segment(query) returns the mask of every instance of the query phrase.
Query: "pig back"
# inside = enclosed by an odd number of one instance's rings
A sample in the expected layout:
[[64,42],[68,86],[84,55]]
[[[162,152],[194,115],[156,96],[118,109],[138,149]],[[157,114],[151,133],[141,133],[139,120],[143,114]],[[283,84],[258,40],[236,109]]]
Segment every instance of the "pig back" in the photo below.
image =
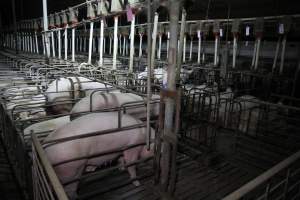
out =
[[[105,151],[108,151],[128,146],[145,142],[146,138],[146,128],[138,128],[135,129],[120,131],[103,135],[100,135],[73,140],[56,144],[46,147],[46,152],[51,163],[55,163],[82,156],[88,156]],[[62,138],[87,134],[94,132],[106,130],[113,129],[118,127],[118,112],[106,112],[104,113],[94,113],[83,116],[72,121],[64,126],[49,134],[45,140],[45,142]],[[129,126],[141,123],[141,121],[129,115],[122,115],[122,127]],[[116,153],[114,156],[118,156]]]

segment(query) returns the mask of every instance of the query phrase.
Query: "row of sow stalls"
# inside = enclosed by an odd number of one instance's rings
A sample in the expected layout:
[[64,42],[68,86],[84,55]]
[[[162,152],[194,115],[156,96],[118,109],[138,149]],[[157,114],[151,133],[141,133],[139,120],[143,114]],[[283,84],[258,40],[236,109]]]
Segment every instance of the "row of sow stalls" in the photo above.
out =
[[[199,90],[192,92],[183,91],[180,104],[181,108],[179,124],[178,139],[175,144],[179,148],[175,155],[176,159],[169,167],[176,172],[169,177],[170,185],[174,184],[174,189],[167,194],[163,192],[159,180],[162,168],[159,164],[159,159],[161,155],[160,146],[164,140],[159,129],[161,119],[153,125],[156,129],[155,152],[154,160],[142,160],[138,163],[131,163],[138,165],[138,178],[142,184],[138,187],[134,186],[126,171],[120,171],[116,160],[104,166],[100,166],[96,171],[84,174],[79,183],[78,199],[159,199],[163,197],[169,199],[248,199],[300,199],[300,156],[299,147],[300,143],[299,128],[299,108],[263,101],[238,99],[238,97],[220,98],[220,94],[209,90]],[[48,133],[33,133],[29,147],[23,137],[22,130],[26,126],[24,122],[13,119],[2,104],[1,111],[1,133],[19,184],[22,188],[25,199],[67,199],[66,194],[47,157],[43,148],[43,138]],[[115,131],[137,127],[126,127],[120,126],[116,129],[94,134],[108,134]],[[249,110],[243,110],[243,104],[252,103],[257,105]],[[295,105],[296,100],[287,98],[284,102],[288,105]],[[37,120],[28,120],[25,122],[32,123]],[[245,128],[239,129],[241,122]],[[144,128],[144,123],[137,125]],[[221,107],[226,109],[220,111]]]

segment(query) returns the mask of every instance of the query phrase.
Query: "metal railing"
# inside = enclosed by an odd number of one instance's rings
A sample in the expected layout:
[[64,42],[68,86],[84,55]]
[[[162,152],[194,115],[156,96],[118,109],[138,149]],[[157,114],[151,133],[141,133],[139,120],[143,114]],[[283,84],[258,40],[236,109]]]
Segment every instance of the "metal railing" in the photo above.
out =
[[46,199],[49,200],[68,200],[68,198],[64,190],[62,185],[59,180],[52,166],[48,160],[45,152],[35,134],[31,134],[32,142],[32,173],[34,200]]
[[238,199],[247,200],[263,200],[282,200],[296,200],[300,198],[300,150],[294,154],[281,162],[275,166],[265,172],[253,180],[249,182],[237,190],[227,196],[222,199],[224,200],[240,200]]

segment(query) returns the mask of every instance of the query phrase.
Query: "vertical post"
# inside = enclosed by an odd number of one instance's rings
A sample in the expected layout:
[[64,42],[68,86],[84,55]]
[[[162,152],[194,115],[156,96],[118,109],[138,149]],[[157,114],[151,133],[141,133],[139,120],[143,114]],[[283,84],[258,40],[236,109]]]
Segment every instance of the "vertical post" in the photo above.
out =
[[[179,9],[180,9],[181,1],[177,0],[170,0],[170,5],[169,10],[170,14],[170,38],[168,64],[167,88],[167,90],[172,91],[176,91],[176,68],[178,69],[177,60],[181,66],[181,61],[176,59],[181,59],[181,55],[177,57],[178,33]],[[169,180],[170,161],[171,147],[169,143],[164,142],[162,149],[162,155],[161,166],[163,167],[161,173],[161,185],[163,186],[163,190],[167,192]],[[166,98],[165,101],[165,111],[164,128],[164,132],[163,134],[169,137],[176,139],[176,135],[173,134],[174,118],[174,106],[175,104],[174,99]],[[183,11],[182,21],[184,24],[185,18],[185,11]],[[181,36],[183,40],[183,33]],[[182,54],[182,52],[178,54]],[[179,71],[180,73],[180,68]]]
[[111,56],[112,50],[112,38],[113,37],[109,36],[109,42],[110,40],[109,47],[109,53]]
[[113,68],[114,70],[118,67],[116,67],[116,62],[118,47],[118,16],[114,16],[114,41],[113,56]]
[[253,70],[254,67],[256,58],[257,44],[257,38],[254,43],[254,46],[252,59],[252,63],[251,66]]
[[55,47],[54,38],[54,34],[52,30],[51,32],[51,36],[52,50],[52,54],[54,58],[55,56]]
[[75,62],[75,28],[72,28],[72,62]]
[[134,51],[135,51],[134,47],[135,31],[135,14],[133,14],[131,23],[130,36],[130,54],[129,67],[129,71],[132,72],[133,72],[133,63]]
[[143,57],[142,56],[142,46],[143,34],[139,34],[139,40],[140,38],[139,43],[139,58]]
[[161,53],[162,39],[162,34],[160,33],[158,37],[159,37],[159,44],[157,53],[157,57],[160,61],[161,57]]
[[280,74],[284,73],[283,72],[284,63],[285,57],[286,45],[287,37],[285,33],[282,43],[282,48],[281,57],[280,70]]
[[92,48],[93,42],[93,30],[94,22],[90,22],[90,29],[89,40],[89,44],[88,59],[88,64],[91,64]]
[[14,34],[15,48],[16,54],[18,54],[18,48],[17,43],[18,45],[17,34],[17,30],[16,15],[15,4],[15,0],[13,0],[11,1],[12,5],[12,9],[13,19],[14,32],[13,36]]
[[[45,39],[45,34],[42,34],[42,41],[43,51],[43,55],[47,56],[46,55]],[[23,40],[23,50],[24,48],[24,44],[25,40]]]
[[255,61],[255,70],[257,70],[258,66],[259,58],[261,43],[261,38],[259,37],[257,41],[257,47]]
[[67,61],[68,47],[68,40],[67,36],[68,30],[67,32],[68,24],[65,28],[64,37],[64,49],[65,53],[64,51],[65,55],[65,58],[63,58]]
[[125,56],[126,42],[126,36],[124,34],[123,39],[123,54],[121,55]]
[[187,62],[186,61],[186,34],[184,34],[183,48],[183,63]]
[[198,56],[197,63],[200,64],[201,62],[201,52],[202,46],[201,48],[202,44],[201,30],[199,30],[197,31],[198,41]]
[[236,61],[237,47],[237,35],[234,35],[233,48],[233,62],[232,67],[235,68],[236,66]]
[[178,48],[178,52],[177,65],[177,70],[176,77],[177,75],[176,79],[179,80],[180,80],[181,67],[182,63],[183,49],[183,45],[185,33],[185,28],[186,16],[186,12],[184,8],[182,11],[181,25],[180,32],[180,36]]
[[104,21],[101,17],[100,24],[100,36],[99,51],[99,66],[102,67],[103,65],[103,42],[104,26]]
[[106,52],[106,37],[104,35],[103,40],[103,54],[107,53]]
[[151,133],[150,124],[150,110],[151,108],[150,101],[152,97],[151,82],[152,75],[151,62],[151,43],[152,37],[151,39],[152,28],[152,24],[151,26],[152,20],[152,16],[151,12],[152,12],[151,0],[147,0],[147,69],[148,67],[147,72],[147,123],[146,121],[147,127],[147,136],[146,141],[147,149],[150,149],[150,137],[149,137]]
[[276,47],[276,49],[273,63],[272,70],[273,72],[275,70],[277,63],[278,57],[280,46],[281,41],[281,37],[279,37]]
[[152,37],[152,45],[151,60],[151,70],[154,69],[155,57],[155,53],[156,47],[155,49],[156,45],[157,33],[158,17],[158,15],[159,14],[155,13],[154,20],[153,32]]
[[170,37],[170,33],[168,30],[167,35],[167,60],[169,56],[169,45]]
[[192,61],[193,45],[193,37],[191,34],[190,38],[191,36],[190,47],[190,51],[189,60]]
[[32,35],[30,31],[29,33],[29,37],[30,49],[31,54],[33,51],[33,46],[32,39]]
[[50,47],[49,40],[48,27],[48,23],[47,6],[47,0],[43,0],[43,24],[45,35],[44,34],[45,48],[46,58],[49,59],[50,55]]
[[39,54],[39,47],[37,35],[37,33],[35,30],[35,39],[36,49],[36,53]]
[[61,33],[59,29],[58,32],[58,58],[61,59]]
[[216,34],[215,37],[215,42],[214,57],[214,65],[215,67],[218,63],[218,49],[219,39],[219,35]]

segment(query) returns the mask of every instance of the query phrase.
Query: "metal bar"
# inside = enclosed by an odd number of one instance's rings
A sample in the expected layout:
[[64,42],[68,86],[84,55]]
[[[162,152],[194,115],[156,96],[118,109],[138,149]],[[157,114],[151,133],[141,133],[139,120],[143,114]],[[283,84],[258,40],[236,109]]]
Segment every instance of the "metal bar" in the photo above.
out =
[[161,57],[161,52],[162,40],[162,36],[163,35],[159,34],[159,44],[157,53],[157,57],[160,61]]
[[122,55],[125,56],[126,42],[126,36],[124,34],[123,39],[123,51]]
[[233,47],[233,62],[232,67],[235,68],[236,67],[236,63],[237,49],[237,36],[234,36]]
[[202,42],[202,35],[200,30],[199,29],[197,33],[198,37],[198,58],[197,63],[200,64],[201,62],[201,56]]
[[117,69],[116,62],[117,57],[118,45],[118,16],[114,16],[114,41],[113,56],[113,70]]
[[280,68],[280,74],[284,73],[283,72],[284,64],[285,57],[286,47],[287,35],[285,34],[283,38],[282,45],[281,59]]
[[36,49],[36,53],[39,54],[39,47],[37,35],[37,33],[35,30],[35,39]]
[[75,62],[75,28],[72,28],[72,62]]
[[135,31],[135,14],[133,14],[131,23],[130,36],[130,52],[129,67],[129,72],[133,72],[133,59],[135,50],[134,47]]
[[169,52],[169,44],[170,38],[170,34],[168,31],[167,36],[167,58],[168,60]]
[[176,79],[179,80],[180,80],[181,67],[182,63],[183,49],[183,45],[185,34],[185,26],[186,16],[186,12],[184,8],[182,11],[182,21],[180,31],[180,35],[178,51],[177,66]]
[[48,30],[48,25],[47,4],[47,0],[43,0],[43,23],[44,31],[46,32],[44,37],[45,43],[46,58],[49,58],[50,56],[50,50],[49,37],[47,32]]
[[52,48],[52,56],[55,57],[55,49],[54,38],[54,34],[52,30],[51,34],[51,38]]
[[41,162],[44,168],[47,173],[49,179],[52,184],[53,188],[59,199],[60,200],[68,200],[68,198],[60,182],[57,177],[55,172],[51,165],[51,164],[47,158],[47,156],[37,138],[35,135],[36,134],[31,134],[32,141],[37,153],[39,156],[41,160]]
[[189,60],[192,61],[193,45],[193,38],[194,37],[190,36],[191,37],[190,46],[190,51]]
[[65,28],[64,35],[64,52],[65,56],[64,60],[67,61],[68,47],[68,40],[67,36],[68,30],[67,31],[68,26],[68,24]]
[[143,34],[139,34],[139,40],[140,38],[139,43],[139,58],[143,57],[142,56],[142,46]]
[[252,63],[251,66],[253,70],[254,67],[256,58],[257,44],[257,40],[256,38],[254,45],[253,54],[252,59]]
[[151,13],[152,11],[151,0],[147,0],[147,24],[148,22],[147,29],[147,69],[148,67],[147,72],[147,119],[146,123],[147,127],[146,132],[147,136],[146,140],[146,144],[148,151],[150,148],[150,142],[149,135],[151,134],[150,125],[150,99],[152,98],[151,81],[152,74],[151,65],[151,57],[152,59],[151,53],[152,55],[151,46],[151,39],[152,41],[151,35],[152,29],[151,25],[152,21],[152,17]]
[[276,67],[278,58],[279,50],[280,49],[281,37],[279,37],[276,48],[274,59],[272,69],[272,71],[274,71]]
[[257,47],[256,54],[255,63],[254,70],[257,70],[258,66],[259,59],[260,55],[261,39],[260,36],[257,41]]
[[225,200],[234,200],[239,199],[243,197],[250,192],[256,188],[264,183],[276,174],[282,170],[286,168],[295,162],[300,159],[300,151],[299,151],[294,154],[281,162],[265,172],[253,180],[249,182],[237,190],[227,196],[222,199]]
[[[177,56],[178,31],[179,11],[182,1],[174,0],[170,0],[169,14],[170,18],[170,40],[169,49],[168,66],[167,83],[167,87],[168,91],[176,91],[176,67],[178,67],[177,63],[177,59],[182,59],[181,56]],[[166,191],[169,179],[169,166],[170,162],[171,148],[170,144],[163,142],[162,152],[161,167],[162,165],[161,174],[161,181],[162,189]],[[173,118],[174,110],[174,99],[170,98],[165,98],[165,110],[164,115],[165,113],[164,126],[164,133],[162,134],[172,137],[177,137],[172,134],[173,126],[174,122]],[[183,40],[184,27],[181,27],[182,33],[181,31],[181,36]],[[183,22],[185,19],[185,12],[184,10],[182,16]],[[179,71],[180,74],[180,68]],[[182,63],[178,61],[180,63]]]
[[100,36],[99,40],[100,38],[99,45],[99,66],[102,67],[103,65],[103,43],[104,27],[104,22],[103,18],[101,18],[100,23]]
[[186,61],[186,34],[184,34],[183,47],[183,63],[187,62]]
[[13,19],[14,32],[15,48],[16,54],[18,54],[18,47],[17,43],[18,45],[17,34],[17,28],[16,15],[15,0],[13,0],[11,1],[12,5],[12,9]]
[[91,22],[90,24],[90,28],[89,41],[89,45],[88,60],[88,64],[91,64],[92,51],[93,39],[93,32],[94,22]]
[[217,66],[218,62],[218,50],[219,46],[218,48],[219,40],[219,35],[216,34],[215,37],[215,42],[214,57],[214,66]]

